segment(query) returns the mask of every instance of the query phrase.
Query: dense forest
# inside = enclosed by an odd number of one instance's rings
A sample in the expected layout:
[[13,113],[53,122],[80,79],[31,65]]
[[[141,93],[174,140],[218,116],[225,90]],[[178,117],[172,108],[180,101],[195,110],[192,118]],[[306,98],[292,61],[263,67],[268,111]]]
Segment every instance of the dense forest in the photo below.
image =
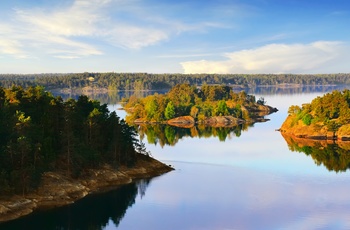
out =
[[348,136],[350,133],[350,90],[347,89],[342,91],[335,91],[326,94],[321,97],[320,96],[312,100],[312,102],[304,104],[301,107],[296,105],[289,107],[288,116],[281,129],[286,132],[290,132],[294,133],[303,131],[305,133],[307,131],[309,136],[313,135],[318,136],[323,133],[327,136],[331,136],[334,138],[337,136]]
[[204,85],[200,88],[186,84],[180,84],[173,87],[167,94],[156,94],[148,96],[144,98],[138,98],[133,96],[129,98],[127,103],[124,107],[129,114],[125,119],[129,122],[139,121],[156,122],[160,122],[183,116],[191,116],[195,121],[202,122],[206,120],[207,118],[215,116],[230,116],[248,121],[255,115],[253,112],[257,112],[267,108],[264,106],[265,102],[264,98],[261,98],[256,101],[255,96],[246,94],[244,90],[239,93],[232,92],[231,87],[223,85]]
[[55,97],[41,87],[30,87],[25,90],[21,87],[15,86],[8,89],[0,88],[0,193],[25,193],[38,186],[42,172],[59,170],[73,177],[78,177],[85,169],[97,167],[107,164],[117,167],[122,165],[131,166],[136,162],[138,153],[147,154],[143,144],[135,138],[136,134],[135,130],[118,117],[115,112],[109,112],[106,104],[101,104],[97,101],[92,101],[86,96],[80,96],[77,100],[69,99],[65,101],[60,97]]
[[106,73],[86,73],[48,74],[29,74],[25,75],[11,74],[0,74],[0,86],[7,88],[16,85],[24,87],[43,85],[48,90],[54,89],[71,88],[69,89],[88,87],[104,88],[110,90],[150,90],[169,89],[178,84],[188,84],[200,86],[206,84],[222,84],[241,87],[267,86],[285,84],[319,85],[342,84],[350,84],[350,73],[328,74],[238,74],[161,74],[139,73],[116,73],[112,72]]

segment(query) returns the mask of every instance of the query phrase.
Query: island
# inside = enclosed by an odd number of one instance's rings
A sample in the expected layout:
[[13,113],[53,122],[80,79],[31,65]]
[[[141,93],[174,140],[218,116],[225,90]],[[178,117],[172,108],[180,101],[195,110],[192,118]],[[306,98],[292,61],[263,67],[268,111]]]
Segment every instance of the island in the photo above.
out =
[[266,101],[262,97],[257,100],[254,95],[249,95],[244,91],[237,93],[233,92],[231,87],[223,85],[204,85],[200,87],[192,86],[189,84],[178,84],[165,94],[156,94],[141,98],[133,96],[127,99],[124,108],[128,114],[126,118],[127,123],[140,124],[162,123],[174,126],[185,127],[189,128],[196,124],[203,124],[211,126],[234,126],[245,123],[249,123],[262,122],[268,120],[263,117],[278,110],[270,106],[266,105]]
[[16,86],[9,88],[0,88],[0,222],[12,220],[29,214],[38,209],[46,209],[70,204],[92,193],[106,191],[131,182],[137,179],[153,177],[174,170],[171,166],[166,165],[152,158],[142,142],[137,139],[135,129],[128,125],[113,112],[109,112],[106,105],[90,99],[82,94],[77,100],[71,99],[63,101],[61,97],[55,97],[49,92],[45,91],[43,87],[30,87],[26,89]]
[[350,90],[336,91],[324,95],[324,96],[313,99],[311,103],[304,104],[301,106],[293,105],[289,108],[287,117],[280,129],[280,131],[286,134],[292,135],[299,138],[303,138],[321,140],[348,141],[350,140]]

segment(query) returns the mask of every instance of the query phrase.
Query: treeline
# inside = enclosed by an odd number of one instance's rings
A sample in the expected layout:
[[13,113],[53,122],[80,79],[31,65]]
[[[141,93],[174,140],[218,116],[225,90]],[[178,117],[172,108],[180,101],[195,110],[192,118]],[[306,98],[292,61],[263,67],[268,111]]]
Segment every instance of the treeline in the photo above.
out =
[[115,112],[109,112],[106,104],[101,104],[97,101],[92,101],[86,96],[80,96],[77,100],[71,99],[65,101],[60,97],[54,97],[51,93],[44,91],[42,87],[29,87],[26,91],[22,87],[14,86],[8,89],[0,88],[0,193],[25,193],[36,187],[39,183],[42,173],[46,171],[57,170],[65,172],[70,176],[77,177],[88,168],[98,167],[104,164],[111,164],[114,168],[122,165],[131,166],[137,161],[137,153],[146,153],[143,144],[138,142],[135,130],[118,117]]
[[263,98],[256,101],[255,96],[249,95],[242,91],[238,93],[233,92],[229,86],[219,85],[204,85],[200,88],[186,84],[180,84],[173,87],[167,94],[156,94],[148,96],[144,98],[138,98],[134,96],[130,97],[127,104],[124,107],[129,114],[125,119],[129,122],[133,122],[138,119],[143,121],[158,122],[172,119],[173,118],[183,116],[191,116],[197,121],[204,121],[206,118],[214,116],[224,116],[228,115],[246,120],[250,119],[252,115],[247,109],[248,107],[253,110],[257,111],[259,106],[264,104],[265,102]]
[[36,86],[38,85],[43,86],[47,89],[68,88],[79,88],[88,87],[105,88],[111,90],[150,90],[169,89],[178,84],[202,85],[207,84],[221,84],[244,87],[267,86],[285,84],[320,85],[339,84],[350,84],[350,73],[328,74],[238,74],[160,74],[138,73],[116,73],[112,72],[106,73],[86,73],[50,74],[30,74],[26,75],[10,74],[4,74],[0,75],[0,86],[8,88],[14,85],[19,85],[23,87]]
[[288,111],[289,115],[294,118],[291,125],[297,124],[300,119],[304,124],[308,126],[312,124],[324,124],[328,126],[328,130],[332,131],[336,130],[343,125],[349,124],[350,120],[350,90],[345,89],[347,90],[339,91],[336,90],[330,93],[325,94],[324,96],[313,99],[311,103],[303,104],[301,107],[296,105],[291,106]]

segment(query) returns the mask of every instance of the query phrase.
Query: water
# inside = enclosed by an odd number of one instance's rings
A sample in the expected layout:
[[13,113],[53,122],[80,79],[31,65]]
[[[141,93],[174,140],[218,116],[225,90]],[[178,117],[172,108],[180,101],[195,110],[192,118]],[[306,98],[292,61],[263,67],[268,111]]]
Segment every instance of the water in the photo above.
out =
[[[179,137],[175,145],[148,143],[147,136],[143,136],[143,141],[152,153],[153,157],[173,166],[176,170],[148,181],[140,181],[103,195],[89,197],[80,201],[73,205],[27,217],[9,224],[5,228],[19,229],[30,226],[37,229],[165,229],[350,229],[350,175],[346,167],[336,171],[331,167],[326,168],[325,164],[332,164],[310,153],[310,147],[305,148],[308,153],[293,151],[281,134],[274,130],[279,128],[287,115],[288,107],[293,104],[298,105],[309,102],[315,97],[323,94],[323,92],[309,93],[256,95],[256,99],[263,96],[269,105],[277,107],[280,111],[269,116],[271,120],[265,123],[258,123],[242,132],[238,138],[233,132],[223,141],[216,136],[198,138],[187,136]],[[116,110],[119,105],[109,105],[110,110],[115,110],[121,117],[125,116],[124,110]],[[348,150],[344,150],[341,160],[347,157]]]

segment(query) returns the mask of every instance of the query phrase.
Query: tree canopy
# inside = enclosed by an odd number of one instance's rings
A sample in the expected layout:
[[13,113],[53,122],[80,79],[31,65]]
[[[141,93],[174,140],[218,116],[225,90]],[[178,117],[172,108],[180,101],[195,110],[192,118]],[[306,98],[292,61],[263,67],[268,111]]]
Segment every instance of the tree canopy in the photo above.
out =
[[192,116],[195,120],[200,121],[213,116],[224,116],[228,115],[246,120],[254,116],[253,111],[259,110],[262,105],[257,103],[255,100],[255,96],[249,95],[242,91],[239,93],[234,93],[230,87],[223,85],[203,85],[201,88],[193,86],[189,84],[179,84],[174,87],[167,93],[163,95],[154,94],[143,98],[130,97],[127,104],[124,107],[129,114],[126,118],[126,120],[132,122],[139,118],[144,121],[157,122],[165,121],[175,117],[186,116]]
[[79,176],[85,169],[97,167],[107,163],[115,167],[122,165],[132,166],[137,159],[137,150],[140,144],[136,138],[136,131],[117,116],[115,112],[109,112],[106,104],[101,104],[97,101],[90,100],[87,96],[80,96],[77,100],[71,99],[63,101],[61,97],[55,97],[41,87],[30,87],[25,90],[21,87],[13,86],[12,88],[6,89],[0,87],[0,193],[25,193],[34,188],[40,181],[40,177],[43,172],[53,170],[62,170],[71,176]]

